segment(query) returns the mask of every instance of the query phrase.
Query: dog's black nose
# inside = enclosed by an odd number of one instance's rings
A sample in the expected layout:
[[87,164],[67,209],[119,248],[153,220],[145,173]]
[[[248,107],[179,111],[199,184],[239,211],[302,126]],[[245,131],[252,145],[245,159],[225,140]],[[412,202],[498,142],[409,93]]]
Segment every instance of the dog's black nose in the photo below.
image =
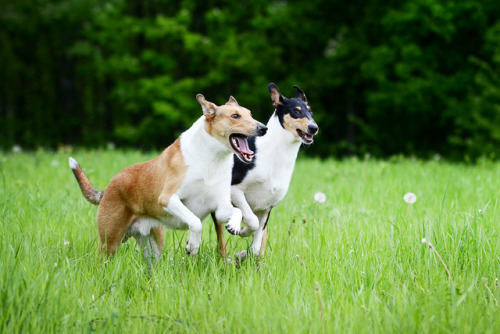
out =
[[318,127],[316,124],[311,124],[309,125],[308,126],[308,133],[312,135],[315,135],[318,131],[319,128]]
[[268,129],[264,124],[260,123],[258,123],[257,130],[257,135],[260,136],[261,136],[265,135]]

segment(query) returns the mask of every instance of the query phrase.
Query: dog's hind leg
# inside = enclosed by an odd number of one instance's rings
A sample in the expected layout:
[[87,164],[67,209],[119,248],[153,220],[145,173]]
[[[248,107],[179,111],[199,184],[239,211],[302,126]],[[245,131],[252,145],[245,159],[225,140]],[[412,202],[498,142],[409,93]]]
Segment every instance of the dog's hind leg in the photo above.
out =
[[107,256],[113,256],[119,248],[126,231],[133,218],[133,214],[129,209],[124,206],[121,208],[113,210],[105,210],[106,206],[102,205],[107,203],[100,202],[103,203],[99,206],[97,219],[98,223],[99,243],[99,250],[106,253]]
[[189,255],[195,255],[198,251],[201,244],[201,239],[202,225],[201,220],[184,205],[177,194],[174,194],[169,198],[168,205],[163,207],[166,212],[178,218],[183,222],[188,225],[189,229],[191,233],[186,248],[186,253]]
[[150,275],[152,275],[152,264],[156,262],[158,258],[161,254],[163,247],[163,236],[161,233],[161,228],[151,229],[151,234],[145,235],[138,234],[134,236],[140,248],[143,252],[143,254],[147,262]]
[[225,259],[228,255],[228,251],[226,247],[226,242],[224,238],[224,225],[221,224],[217,222],[216,216],[214,212],[212,212],[211,215],[214,225],[216,231],[219,249],[218,250],[219,254]]
[[[264,255],[267,242],[267,225],[270,215],[271,210],[257,214],[260,224],[259,229],[254,233],[253,237],[253,241],[251,246],[249,250],[252,255],[257,256],[262,256]],[[248,255],[246,250],[240,252],[235,256],[240,260],[244,260]]]
[[[262,245],[265,248],[267,241],[267,223],[270,215],[270,211],[266,212],[257,214],[258,218],[259,218],[260,224],[259,228],[255,233],[253,237],[253,241],[249,251],[251,251],[253,255],[257,256],[261,255],[261,251]],[[263,244],[264,236],[266,241],[265,240]]]
[[266,225],[264,229],[262,240],[262,244],[260,249],[260,253],[259,256],[262,257],[264,256],[267,242],[268,236],[268,226]]
[[156,243],[158,247],[158,250],[160,254],[163,252],[164,244],[163,228],[159,227],[151,229],[151,235],[153,236]]

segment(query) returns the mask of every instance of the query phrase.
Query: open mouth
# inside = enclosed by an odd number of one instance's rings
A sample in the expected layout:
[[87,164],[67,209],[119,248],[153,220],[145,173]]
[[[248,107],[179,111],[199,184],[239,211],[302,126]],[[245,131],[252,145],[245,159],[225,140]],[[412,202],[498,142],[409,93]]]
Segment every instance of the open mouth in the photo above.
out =
[[230,143],[233,149],[240,160],[246,163],[250,163],[252,160],[254,156],[254,152],[249,149],[248,144],[247,137],[241,134],[230,134],[229,139]]
[[297,129],[297,132],[303,143],[307,144],[311,144],[313,141],[313,135],[309,134],[304,132],[299,129]]

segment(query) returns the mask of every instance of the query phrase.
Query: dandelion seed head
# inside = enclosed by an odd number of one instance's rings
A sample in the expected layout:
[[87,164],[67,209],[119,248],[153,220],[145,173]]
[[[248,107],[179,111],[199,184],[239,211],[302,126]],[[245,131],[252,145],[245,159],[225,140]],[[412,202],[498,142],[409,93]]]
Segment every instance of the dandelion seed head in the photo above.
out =
[[411,204],[415,203],[417,199],[417,196],[413,193],[409,192],[405,194],[403,198],[406,203]]
[[421,242],[423,243],[427,243],[427,242],[426,238],[422,238]]
[[318,203],[324,203],[326,200],[326,196],[325,194],[321,192],[318,192],[314,194],[314,200]]
[[23,151],[21,146],[17,144],[15,144],[14,146],[13,144],[12,151],[14,153],[21,153]]

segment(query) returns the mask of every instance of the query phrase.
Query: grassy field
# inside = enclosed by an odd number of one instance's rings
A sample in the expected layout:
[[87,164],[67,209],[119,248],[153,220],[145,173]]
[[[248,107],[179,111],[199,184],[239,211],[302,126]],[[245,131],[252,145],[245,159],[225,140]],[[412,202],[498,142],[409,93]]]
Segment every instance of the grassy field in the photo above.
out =
[[[210,220],[205,221],[202,247],[196,257],[187,257],[184,252],[187,234],[183,232],[166,232],[166,248],[150,279],[144,259],[132,240],[123,245],[116,257],[104,265],[97,251],[96,207],[85,201],[67,164],[68,153],[37,153],[29,154],[0,154],[0,333],[75,332],[133,333],[146,332],[339,333],[500,333],[500,202],[500,164],[487,162],[472,166],[435,161],[423,162],[401,159],[390,161],[361,160],[327,161],[299,158],[288,195],[271,215],[268,251],[262,260],[250,259],[237,266],[224,263],[217,254],[216,237]],[[71,153],[81,164],[97,188],[102,189],[116,172],[130,164],[152,158],[155,154],[114,151],[78,151]],[[227,235],[231,254],[249,247],[249,240]],[[410,206],[402,200],[406,192],[414,192],[419,199]],[[315,203],[314,194],[319,191],[327,194],[325,203]],[[451,273],[449,277],[435,250],[439,253]],[[435,246],[434,250],[421,242],[424,237]]]

